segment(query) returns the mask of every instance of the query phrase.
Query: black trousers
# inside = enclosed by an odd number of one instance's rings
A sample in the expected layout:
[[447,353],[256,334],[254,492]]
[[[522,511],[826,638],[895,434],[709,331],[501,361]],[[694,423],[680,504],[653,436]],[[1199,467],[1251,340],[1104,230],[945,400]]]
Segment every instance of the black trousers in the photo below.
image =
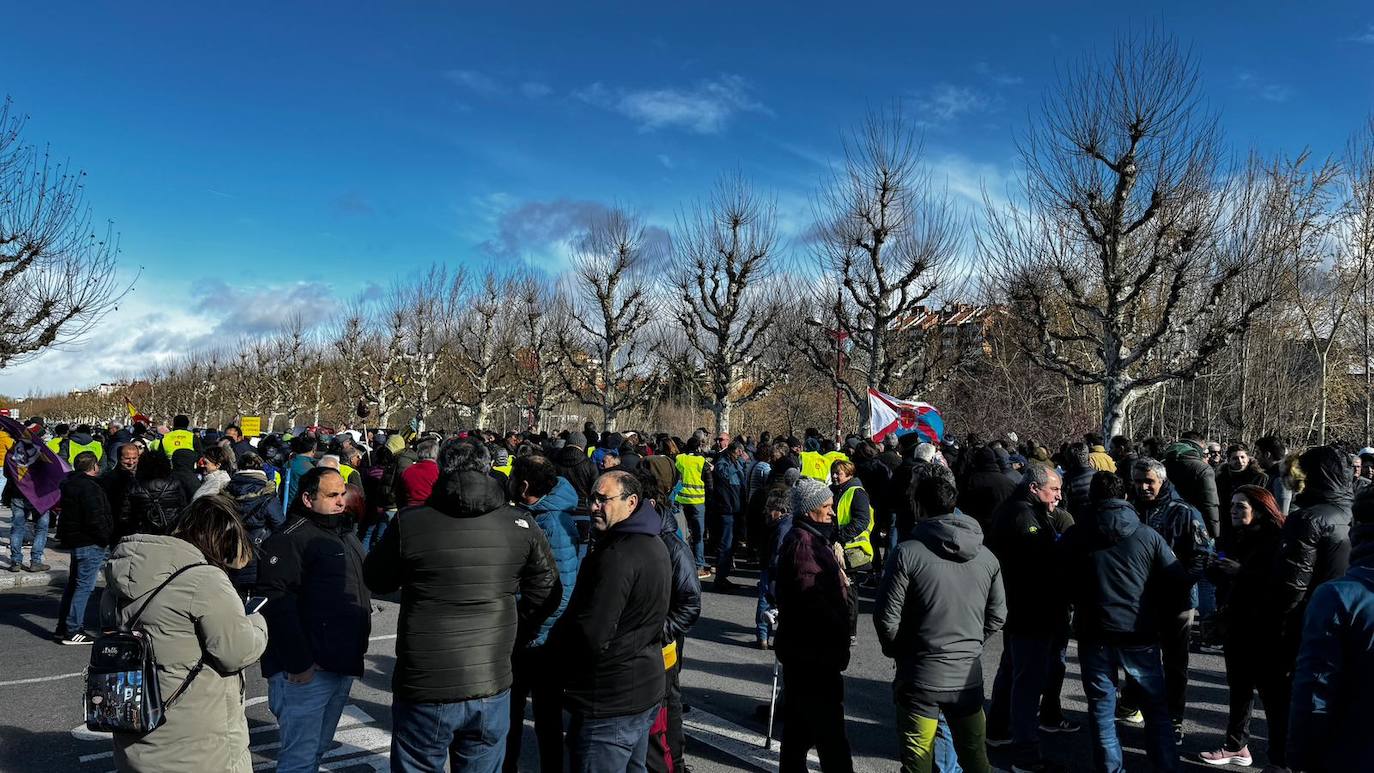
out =
[[1271,765],[1286,766],[1286,745],[1291,693],[1292,668],[1281,646],[1278,651],[1258,637],[1229,637],[1223,646],[1229,695],[1229,711],[1225,748],[1236,752],[1248,744],[1254,694],[1257,690],[1263,703],[1268,730],[1268,760]]
[[561,680],[554,659],[547,651],[547,647],[519,649],[512,656],[513,680],[510,697],[510,726],[506,740],[506,752],[502,773],[514,773],[518,771],[527,695],[532,701],[540,770],[544,773],[560,773],[563,769],[563,721]]
[[[664,704],[667,716],[667,728],[664,736],[651,732],[646,767],[653,773],[684,773],[686,769],[685,764],[685,742],[682,719],[682,701],[680,683],[684,639],[680,637],[677,642],[678,661],[672,668],[665,671],[666,688]],[[668,765],[667,760],[671,760],[671,769]]]
[[[1190,609],[1176,616],[1166,618],[1161,623],[1160,633],[1161,639],[1160,643],[1164,675],[1166,702],[1171,720],[1176,723],[1181,723],[1185,717],[1190,652],[1189,648],[1192,622],[1195,611]],[[1141,704],[1138,685],[1127,675],[1119,705],[1126,710],[1137,710]]]
[[842,672],[808,665],[783,666],[782,677],[787,699],[783,707],[783,726],[779,773],[807,773],[807,752],[813,747],[817,749],[823,773],[853,773],[852,754],[845,730],[844,713],[844,685]]

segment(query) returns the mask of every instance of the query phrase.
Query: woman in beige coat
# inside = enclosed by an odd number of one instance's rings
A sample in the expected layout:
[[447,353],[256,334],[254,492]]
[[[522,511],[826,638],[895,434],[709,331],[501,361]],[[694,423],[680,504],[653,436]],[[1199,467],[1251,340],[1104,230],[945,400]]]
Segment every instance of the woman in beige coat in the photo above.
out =
[[204,665],[192,678],[179,698],[166,708],[166,723],[144,736],[114,734],[115,757],[119,770],[149,773],[196,771],[251,772],[242,670],[257,661],[267,645],[266,625],[260,614],[248,615],[224,570],[244,567],[250,554],[250,544],[232,501],[218,494],[194,500],[169,536],[136,533],[119,542],[105,567],[106,589],[100,605],[105,626],[126,622],[138,609],[142,600],[173,573],[187,565],[205,564],[185,571],[156,596],[137,623],[150,637],[158,665],[159,685],[164,701],[171,699],[202,659]]

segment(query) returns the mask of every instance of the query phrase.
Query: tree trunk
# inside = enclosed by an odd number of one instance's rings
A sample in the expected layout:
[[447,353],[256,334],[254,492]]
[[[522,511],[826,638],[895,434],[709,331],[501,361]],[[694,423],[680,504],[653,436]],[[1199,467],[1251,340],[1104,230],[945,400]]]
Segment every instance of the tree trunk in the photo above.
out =
[[1319,354],[1319,394],[1318,445],[1324,445],[1326,440],[1328,395],[1328,367],[1329,351]]
[[712,410],[715,418],[715,430],[717,434],[725,433],[730,435],[734,404],[727,399],[723,399],[718,396],[712,406]]
[[1126,413],[1138,393],[1118,380],[1113,380],[1103,385],[1102,396],[1102,419],[1101,428],[1104,439],[1108,441],[1115,435],[1122,434]]

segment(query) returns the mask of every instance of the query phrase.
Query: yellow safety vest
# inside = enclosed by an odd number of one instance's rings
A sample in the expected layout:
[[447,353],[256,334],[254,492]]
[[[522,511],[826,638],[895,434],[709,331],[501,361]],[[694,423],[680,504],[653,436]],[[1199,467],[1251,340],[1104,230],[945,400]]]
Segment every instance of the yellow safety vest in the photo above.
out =
[[47,447],[55,454],[60,457],[61,455],[60,447],[62,442],[65,438],[54,437],[56,438],[51,439],[46,442]]
[[506,465],[493,465],[492,470],[501,472],[509,477],[513,468],[513,462],[509,457]]
[[675,497],[675,503],[700,506],[705,504],[705,484],[703,478],[703,472],[706,461],[705,457],[695,454],[680,453],[675,460],[675,466],[679,473],[682,483],[679,492]]
[[99,461],[103,456],[103,449],[100,443],[94,440],[90,443],[83,445],[77,444],[68,440],[67,461],[73,464],[76,456],[83,452],[91,451]]
[[194,436],[189,430],[173,430],[162,437],[159,446],[170,459],[177,450],[186,449],[194,449]]
[[826,457],[818,452],[804,451],[800,453],[801,475],[829,485],[830,480],[829,467]]
[[849,461],[849,457],[844,453],[837,450],[828,453],[824,455],[827,474],[828,475],[834,463],[834,462],[842,460]]
[[356,473],[355,469],[348,465],[340,463],[339,471],[346,484],[349,482],[350,477]]
[[[851,509],[855,491],[862,490],[863,486],[855,486],[847,489],[841,497],[837,508],[836,523],[841,527],[848,525],[852,518]],[[875,519],[871,503],[867,528],[851,543],[844,545],[844,549],[859,549],[870,557],[874,555],[871,539],[871,533],[873,529]]]

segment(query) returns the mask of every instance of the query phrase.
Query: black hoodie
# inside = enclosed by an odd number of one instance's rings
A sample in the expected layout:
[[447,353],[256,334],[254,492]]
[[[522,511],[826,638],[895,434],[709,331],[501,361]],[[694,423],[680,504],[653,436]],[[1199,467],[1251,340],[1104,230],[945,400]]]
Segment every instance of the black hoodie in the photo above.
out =
[[663,634],[671,596],[672,562],[661,536],[662,518],[649,500],[643,499],[632,515],[601,533],[583,562],[568,606],[550,633],[550,642],[565,668],[565,706],[588,717],[599,718],[641,714],[662,701],[665,692]]
[[1352,471],[1347,456],[1332,446],[1319,446],[1306,450],[1299,459],[1299,465],[1306,477],[1306,487],[1293,499],[1293,507],[1284,524],[1276,568],[1281,608],[1290,614],[1291,634],[1297,636],[1305,607],[1313,592],[1321,583],[1344,576],[1349,564],[1352,491]]
[[976,521],[958,513],[917,522],[912,539],[901,543],[888,561],[875,606],[874,620],[883,653],[897,661],[897,682],[926,691],[956,691],[984,683],[979,662],[985,640],[1004,626],[1007,610],[999,562],[983,544],[983,533]]
[[1129,501],[1110,499],[1097,503],[1091,515],[1067,530],[1058,546],[1063,588],[1075,610],[1074,623],[1078,640],[1112,646],[1140,646],[1158,643],[1161,616],[1176,613],[1176,599],[1193,581],[1157,531],[1144,525]]

